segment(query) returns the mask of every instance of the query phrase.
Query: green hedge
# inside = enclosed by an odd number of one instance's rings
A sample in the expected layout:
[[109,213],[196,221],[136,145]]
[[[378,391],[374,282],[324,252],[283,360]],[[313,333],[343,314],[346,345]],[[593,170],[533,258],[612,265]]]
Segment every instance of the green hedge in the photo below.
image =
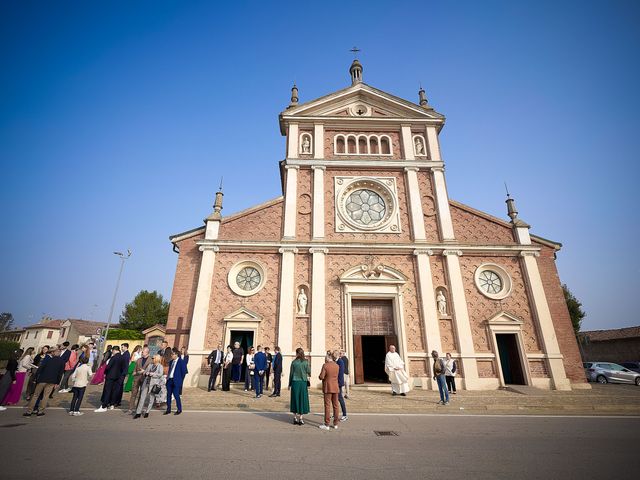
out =
[[0,360],[8,360],[12,352],[18,350],[20,345],[16,342],[6,341],[0,341]]
[[142,340],[145,338],[144,334],[134,330],[120,329],[109,329],[107,341],[110,340]]

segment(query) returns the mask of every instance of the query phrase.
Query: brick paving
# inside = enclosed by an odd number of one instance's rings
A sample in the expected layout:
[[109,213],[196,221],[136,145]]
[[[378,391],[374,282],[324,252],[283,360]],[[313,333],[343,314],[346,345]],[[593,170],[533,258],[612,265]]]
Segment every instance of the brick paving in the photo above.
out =
[[[640,388],[633,385],[591,384],[591,390],[576,390],[567,392],[538,390],[526,395],[505,390],[489,391],[461,391],[451,397],[450,406],[437,406],[439,398],[438,391],[413,390],[405,397],[392,397],[390,391],[374,391],[356,387],[347,401],[348,413],[438,414],[519,414],[584,415],[640,415]],[[253,392],[244,392],[240,386],[233,385],[230,392],[207,392],[203,389],[187,389],[182,397],[184,410],[246,411],[289,412],[289,392],[284,389],[280,398],[268,398],[269,392],[259,399],[255,399]],[[102,386],[90,386],[83,404],[85,409],[99,404]],[[322,395],[318,390],[310,390],[311,412],[321,412],[323,408]],[[68,407],[72,394],[57,394],[48,405]],[[129,395],[125,393],[122,406],[127,409]]]

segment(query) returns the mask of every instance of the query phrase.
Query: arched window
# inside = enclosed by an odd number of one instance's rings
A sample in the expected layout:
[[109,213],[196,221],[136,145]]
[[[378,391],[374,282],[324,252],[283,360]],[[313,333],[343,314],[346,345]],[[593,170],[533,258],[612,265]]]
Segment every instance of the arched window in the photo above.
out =
[[370,154],[375,155],[379,154],[380,153],[379,148],[378,138],[376,136],[372,136],[369,140],[370,140]]
[[390,141],[389,137],[385,135],[380,138],[381,152],[381,154],[386,155],[387,155],[391,154],[391,150]]
[[349,136],[347,139],[347,153],[350,154],[357,154],[356,141],[356,140],[355,136]]
[[363,135],[362,135],[358,137],[358,153],[361,154],[368,154],[369,152],[367,142],[367,137]]
[[335,149],[335,153],[338,154],[342,154],[346,153],[345,150],[345,140],[344,136],[339,135],[341,136],[336,136]]

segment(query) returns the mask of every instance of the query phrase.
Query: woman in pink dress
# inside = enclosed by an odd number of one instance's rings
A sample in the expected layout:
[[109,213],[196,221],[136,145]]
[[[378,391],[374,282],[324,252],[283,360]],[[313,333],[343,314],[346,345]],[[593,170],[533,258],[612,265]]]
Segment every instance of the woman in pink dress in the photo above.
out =
[[[29,347],[26,352],[19,357],[17,370],[15,374],[15,381],[4,399],[3,403],[7,405],[15,405],[20,401],[27,372],[33,368],[33,357],[34,347]],[[18,352],[22,352],[19,349]]]
[[111,345],[108,346],[101,364],[94,375],[91,381],[91,385],[98,385],[103,383],[105,378],[105,370],[107,366],[107,363],[111,355],[111,351],[112,347]]

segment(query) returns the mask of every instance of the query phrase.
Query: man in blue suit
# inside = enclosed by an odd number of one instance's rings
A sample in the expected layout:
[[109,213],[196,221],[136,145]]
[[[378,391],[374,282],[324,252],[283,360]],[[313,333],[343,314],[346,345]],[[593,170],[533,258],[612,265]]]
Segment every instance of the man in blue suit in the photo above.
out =
[[274,351],[272,367],[273,375],[273,392],[269,397],[279,397],[281,390],[281,379],[283,368],[283,360],[281,352],[279,347],[275,345]]
[[175,397],[177,409],[174,415],[179,415],[182,411],[182,406],[180,397],[182,390],[183,380],[187,373],[187,368],[183,359],[179,357],[180,352],[175,347],[172,351],[172,360],[169,366],[169,371],[166,382],[167,396],[167,408],[163,415],[167,415],[171,413],[171,397]]
[[256,398],[262,397],[264,380],[267,367],[267,357],[265,353],[259,344],[257,348],[258,352],[254,356],[254,373]]

